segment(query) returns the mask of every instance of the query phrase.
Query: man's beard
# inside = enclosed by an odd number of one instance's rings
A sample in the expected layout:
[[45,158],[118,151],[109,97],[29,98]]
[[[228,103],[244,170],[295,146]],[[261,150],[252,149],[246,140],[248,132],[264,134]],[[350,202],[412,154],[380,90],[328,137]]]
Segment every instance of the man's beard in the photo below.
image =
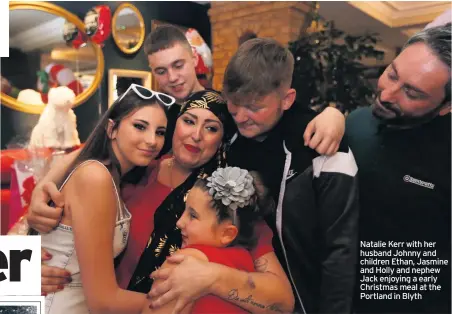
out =
[[[399,105],[388,102],[382,101],[380,96],[382,91],[379,91],[372,105],[372,112],[374,116],[378,119],[382,121],[389,127],[399,128],[403,129],[408,128],[412,128],[421,125],[430,121],[434,119],[438,115],[444,104],[442,103],[438,106],[430,111],[420,116],[415,116],[405,115]],[[379,102],[380,105],[391,112],[396,116],[393,117],[387,117],[378,106],[375,102]]]

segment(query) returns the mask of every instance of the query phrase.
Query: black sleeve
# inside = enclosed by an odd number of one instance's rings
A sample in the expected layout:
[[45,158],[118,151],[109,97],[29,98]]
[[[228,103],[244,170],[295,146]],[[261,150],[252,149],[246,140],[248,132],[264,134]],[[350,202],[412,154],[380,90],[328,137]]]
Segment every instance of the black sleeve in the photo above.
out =
[[341,145],[339,152],[329,157],[325,156],[318,156],[313,160],[314,178],[314,185],[320,217],[320,226],[322,238],[320,250],[322,268],[319,303],[317,304],[320,313],[351,313],[352,300],[357,256],[358,216],[359,212],[358,195],[357,168],[353,155],[347,146]]

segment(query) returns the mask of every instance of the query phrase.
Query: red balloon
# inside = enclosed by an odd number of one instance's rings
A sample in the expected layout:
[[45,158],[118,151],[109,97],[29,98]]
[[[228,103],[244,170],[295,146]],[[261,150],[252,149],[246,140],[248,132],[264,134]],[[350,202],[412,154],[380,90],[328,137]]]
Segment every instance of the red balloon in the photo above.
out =
[[92,41],[98,44],[102,44],[109,36],[111,32],[111,12],[110,8],[106,5],[100,5],[95,7],[88,11],[84,18],[85,28],[86,34],[90,37]]

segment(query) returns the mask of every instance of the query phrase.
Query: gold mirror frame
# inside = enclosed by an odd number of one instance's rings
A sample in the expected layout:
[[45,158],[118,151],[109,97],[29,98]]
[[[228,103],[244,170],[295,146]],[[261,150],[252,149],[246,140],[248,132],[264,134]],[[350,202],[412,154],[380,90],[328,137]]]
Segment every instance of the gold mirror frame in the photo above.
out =
[[[76,26],[80,30],[84,32],[84,22],[75,15],[59,6],[45,2],[9,2],[9,10],[15,10],[24,9],[42,11],[62,17]],[[102,50],[97,44],[91,42],[96,54],[97,67],[95,76],[93,81],[89,88],[76,97],[73,107],[79,106],[92,96],[100,84],[104,71],[104,58]],[[1,104],[12,109],[31,114],[41,114],[46,105],[30,105],[19,102],[14,98],[2,93],[1,92],[0,97]]]
[[[145,26],[143,17],[141,13],[136,6],[130,3],[121,3],[115,11],[112,20],[112,34],[115,44],[123,53],[128,54],[132,54],[136,52],[140,49],[144,42],[145,36]],[[134,47],[130,48],[126,48],[119,44],[119,39],[116,28],[116,25],[120,10],[125,9],[125,8],[129,8],[136,14],[139,21],[139,25],[141,33],[140,32],[140,37],[138,43]]]

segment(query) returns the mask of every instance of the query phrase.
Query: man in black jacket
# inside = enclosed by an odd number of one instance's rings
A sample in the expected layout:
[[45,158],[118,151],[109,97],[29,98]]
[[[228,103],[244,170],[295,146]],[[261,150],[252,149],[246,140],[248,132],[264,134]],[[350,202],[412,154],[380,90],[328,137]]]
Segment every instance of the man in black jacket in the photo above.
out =
[[[346,133],[360,169],[360,235],[361,251],[359,264],[361,270],[377,269],[373,261],[387,262],[386,267],[399,271],[391,277],[404,280],[388,281],[389,275],[376,271],[372,274],[361,273],[357,279],[355,309],[356,313],[450,313],[451,277],[451,114],[451,24],[443,26],[431,28],[418,33],[408,40],[399,56],[389,65],[378,81],[378,96],[372,106],[356,110],[348,117]],[[378,255],[383,253],[406,254],[401,259],[412,263],[412,268],[394,258]],[[374,247],[366,248],[364,243],[386,243],[386,247]],[[377,278],[374,282],[365,281],[365,277]],[[419,265],[421,260],[426,261],[430,266]],[[431,276],[434,281],[426,282],[422,280]],[[410,255],[417,252],[427,254],[419,256]],[[415,271],[428,271],[423,276]],[[396,248],[389,241],[399,243]],[[428,252],[436,254],[432,257],[428,256]],[[406,286],[416,288],[407,290]],[[400,272],[407,269],[409,273]],[[418,284],[414,279],[420,279]]]
[[267,220],[275,234],[273,243],[278,257],[292,283],[296,299],[295,311],[309,313],[347,313],[351,311],[351,303],[354,280],[354,268],[356,257],[358,206],[356,174],[357,168],[353,155],[345,142],[342,142],[337,153],[331,156],[321,156],[302,144],[303,130],[313,116],[298,108],[294,102],[296,91],[290,87],[294,63],[292,53],[272,39],[253,39],[244,43],[232,58],[226,70],[224,80],[224,94],[228,102],[228,108],[234,118],[240,133],[236,141],[232,144],[228,157],[231,164],[260,172],[265,183],[273,194],[278,208]]

